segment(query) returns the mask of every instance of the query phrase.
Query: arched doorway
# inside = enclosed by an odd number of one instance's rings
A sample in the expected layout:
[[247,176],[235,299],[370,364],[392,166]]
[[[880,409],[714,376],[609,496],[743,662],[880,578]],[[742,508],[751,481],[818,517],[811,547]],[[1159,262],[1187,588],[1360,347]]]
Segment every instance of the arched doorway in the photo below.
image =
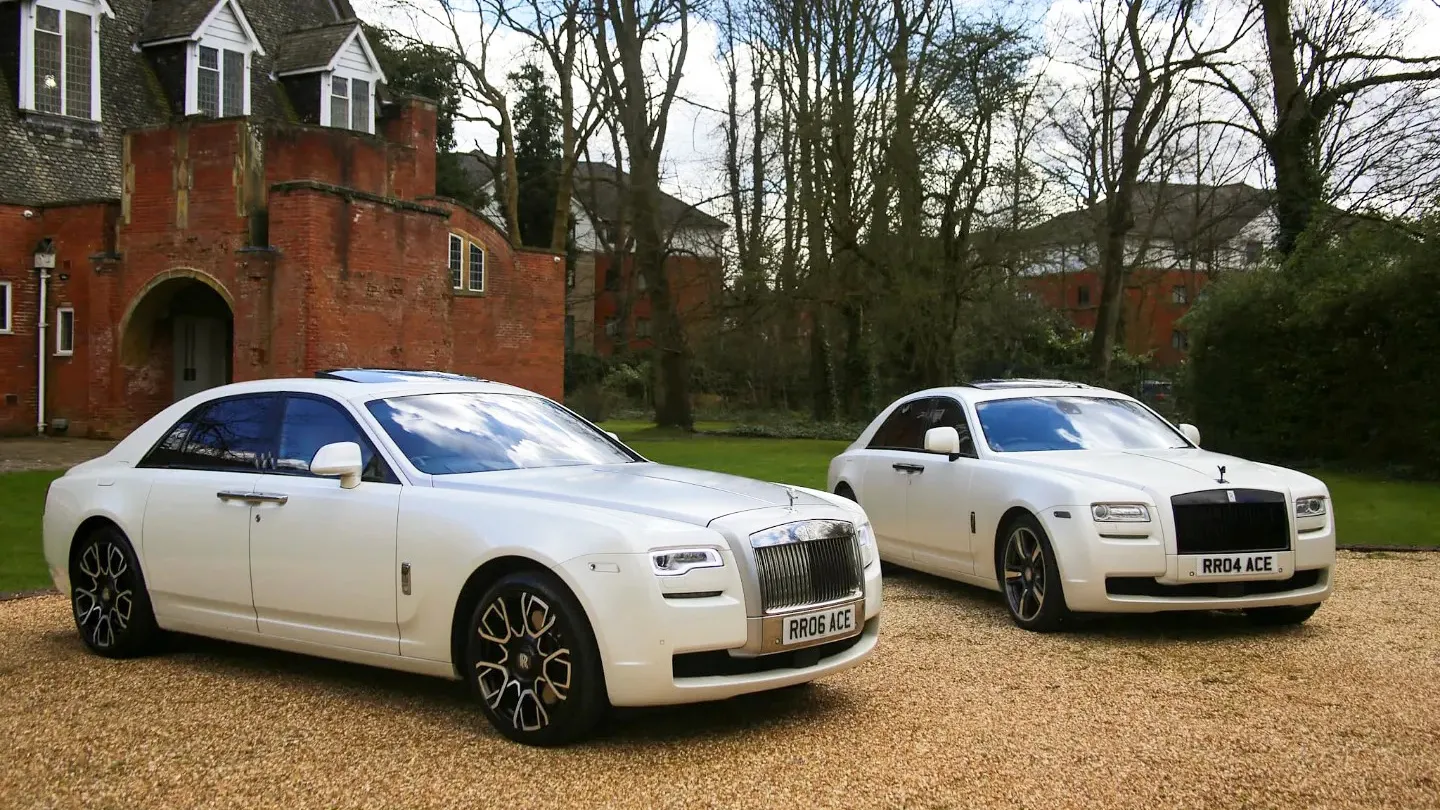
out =
[[121,363],[127,378],[127,388],[132,396],[150,399],[159,407],[201,391],[231,382],[233,378],[234,317],[228,296],[215,280],[197,273],[177,271],[152,281],[137,297],[122,323]]

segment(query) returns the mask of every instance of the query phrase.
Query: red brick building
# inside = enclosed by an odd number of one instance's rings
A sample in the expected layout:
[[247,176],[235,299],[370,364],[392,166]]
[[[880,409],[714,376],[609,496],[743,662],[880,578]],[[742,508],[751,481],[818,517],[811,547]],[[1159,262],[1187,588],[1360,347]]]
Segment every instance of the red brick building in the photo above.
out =
[[[1137,356],[1149,356],[1154,367],[1178,366],[1189,354],[1189,336],[1182,318],[1203,295],[1207,285],[1226,272],[1245,272],[1255,267],[1273,239],[1276,228],[1268,192],[1241,184],[1219,186],[1143,183],[1136,192],[1135,225],[1127,245],[1127,271],[1121,320],[1125,350]],[[1045,303],[1066,313],[1072,322],[1083,330],[1094,330],[1102,291],[1096,243],[1104,209],[1099,204],[1058,216],[1020,235],[1032,258],[1025,272],[1025,285]]]
[[72,435],[119,436],[179,397],[229,381],[312,373],[321,368],[358,365],[445,369],[513,383],[556,397],[563,393],[564,272],[561,256],[509,249],[503,233],[481,215],[435,196],[435,106],[425,100],[388,97],[380,69],[347,2],[334,0],[0,0],[0,371],[0,433],[65,430]]
[[[642,351],[652,348],[652,302],[640,274],[634,272],[633,249],[625,219],[629,174],[605,162],[579,161],[575,168],[571,206],[573,251],[566,269],[565,350],[606,356],[623,351]],[[663,191],[658,204],[659,223],[668,247],[666,270],[677,315],[691,340],[714,327],[724,292],[723,244],[729,224]],[[493,157],[477,152],[463,157],[460,168],[491,200],[485,213],[498,221],[503,219]]]

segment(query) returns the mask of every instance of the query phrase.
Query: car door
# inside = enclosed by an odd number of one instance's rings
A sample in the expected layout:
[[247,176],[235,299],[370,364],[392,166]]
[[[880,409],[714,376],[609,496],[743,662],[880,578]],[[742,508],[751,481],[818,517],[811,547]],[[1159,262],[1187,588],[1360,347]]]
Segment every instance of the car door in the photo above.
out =
[[908,500],[913,478],[918,470],[923,470],[923,439],[922,420],[931,407],[931,398],[927,397],[902,403],[895,408],[877,430],[864,451],[864,471],[860,499],[876,533],[877,539],[885,547],[886,557],[894,559],[910,559],[912,552],[908,511]]
[[251,501],[261,466],[272,451],[273,420],[278,414],[280,398],[264,394],[228,397],[203,404],[179,421],[137,466],[151,470],[151,486],[144,513],[141,543],[146,581],[160,625],[200,633],[208,631],[255,633],[257,628],[251,595],[249,552]]
[[[277,432],[277,452],[273,466],[261,472],[257,482],[258,500],[250,528],[250,573],[259,631],[263,634],[357,650],[398,655],[396,533],[400,492],[398,480],[349,410],[333,399],[314,395],[289,394],[285,398]],[[360,485],[343,490],[338,479],[313,476],[308,468],[317,450],[333,442],[357,442],[361,447],[365,467]]]
[[953,397],[943,396],[932,400],[930,411],[925,414],[925,429],[945,426],[954,427],[959,435],[961,455],[953,460],[948,455],[927,453],[918,462],[926,471],[912,475],[907,502],[909,537],[916,562],[933,568],[967,574],[974,573],[973,536],[969,514],[974,509],[970,495],[972,478],[979,463],[968,419],[961,404]]

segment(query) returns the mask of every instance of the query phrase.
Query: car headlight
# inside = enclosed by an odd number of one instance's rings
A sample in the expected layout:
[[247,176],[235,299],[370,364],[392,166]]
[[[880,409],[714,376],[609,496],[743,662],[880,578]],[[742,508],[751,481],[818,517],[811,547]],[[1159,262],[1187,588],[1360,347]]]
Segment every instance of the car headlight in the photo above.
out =
[[867,568],[877,560],[878,551],[877,542],[873,528],[868,520],[856,526],[856,535],[861,551],[863,567]]
[[696,569],[724,567],[724,561],[719,552],[712,548],[686,548],[651,551],[652,572],[658,576],[679,576]]
[[1149,508],[1145,504],[1125,503],[1094,503],[1092,507],[1092,519],[1099,522],[1150,522]]
[[1298,497],[1295,503],[1295,517],[1300,518],[1306,518],[1324,516],[1327,512],[1326,498],[1322,496]]

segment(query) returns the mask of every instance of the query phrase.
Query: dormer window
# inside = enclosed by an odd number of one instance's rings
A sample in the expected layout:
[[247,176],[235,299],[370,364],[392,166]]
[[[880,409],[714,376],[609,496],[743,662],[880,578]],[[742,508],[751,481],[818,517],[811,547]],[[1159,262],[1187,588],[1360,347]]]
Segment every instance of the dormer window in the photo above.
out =
[[99,18],[103,14],[113,17],[108,4],[94,0],[28,0],[21,5],[19,107],[34,112],[93,121],[100,120]]
[[375,132],[375,95],[378,85],[384,83],[385,78],[360,26],[354,20],[287,33],[280,47],[276,62],[276,71],[301,119],[308,123],[369,133]]
[[234,0],[217,0],[197,26],[194,19],[153,13],[147,20],[141,46],[152,54],[163,84],[169,85],[178,113],[213,117],[234,117],[250,115],[250,78],[252,55],[265,53],[239,3]]

